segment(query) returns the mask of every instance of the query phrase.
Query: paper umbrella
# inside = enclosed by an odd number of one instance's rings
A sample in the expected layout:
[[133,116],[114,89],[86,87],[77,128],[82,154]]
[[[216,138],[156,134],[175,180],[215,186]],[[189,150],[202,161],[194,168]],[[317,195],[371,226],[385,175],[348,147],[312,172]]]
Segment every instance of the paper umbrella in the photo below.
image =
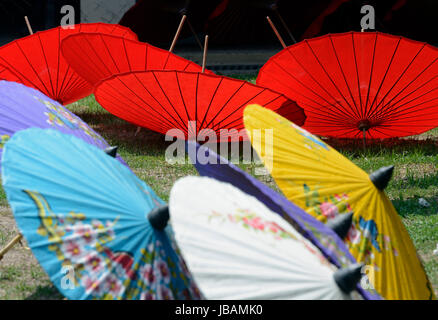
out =
[[137,39],[137,37],[130,29],[118,25],[99,23],[94,23],[90,24],[80,24],[76,25],[72,28],[59,27],[39,32],[11,42],[1,47],[0,48],[0,64],[9,70],[9,76],[3,76],[3,80],[18,81],[28,86],[35,88],[64,105],[72,103],[91,94],[92,92],[92,86],[75,72],[61,55],[60,47],[63,39],[70,35],[85,32],[103,34],[112,34],[131,39]]
[[356,260],[367,265],[372,275],[373,288],[385,299],[431,299],[435,297],[428,278],[409,235],[391,202],[383,191],[391,178],[393,167],[384,167],[369,175],[335,150],[316,137],[272,111],[257,105],[247,106],[244,112],[244,122],[248,133],[257,132],[252,137],[251,143],[281,190],[288,199],[321,221],[327,222],[341,215],[353,212],[352,225],[344,240]]
[[[158,48],[146,43],[111,35],[104,35],[89,33],[82,33],[69,36],[62,42],[62,53],[65,58],[78,74],[79,74],[95,87],[101,81],[116,74],[135,71],[160,70],[201,71],[202,67],[191,61],[178,56],[168,51]],[[212,73],[207,70],[206,73]]]
[[138,126],[144,127],[165,134],[179,130],[176,134],[179,139],[191,139],[196,138],[223,141],[230,139],[236,141],[247,137],[243,129],[243,109],[249,103],[259,103],[270,109],[276,110],[299,125],[304,124],[305,116],[303,110],[294,102],[282,95],[272,90],[252,84],[246,81],[216,75],[197,72],[168,71],[153,71],[135,72],[115,75],[101,82],[95,89],[96,100],[107,110],[113,114]]
[[320,37],[302,41],[283,50],[268,61],[259,72],[257,84],[275,89],[295,101],[306,110],[307,119],[304,128],[315,135],[348,138],[384,138],[408,136],[422,133],[438,126],[438,49],[430,45],[405,38],[377,32],[350,32],[339,34],[331,34]]
[[[192,141],[187,141],[187,148],[189,156],[192,162],[201,176],[206,176],[224,182],[229,183],[247,194],[256,198],[272,211],[278,214],[289,223],[315,246],[319,249],[322,254],[333,264],[339,268],[347,268],[356,263],[357,263],[342,240],[348,232],[352,221],[352,215],[344,215],[335,220],[328,226],[316,219],[275,191],[235,165],[217,154],[213,151],[204,145],[202,146]],[[364,299],[382,299],[371,286],[371,281],[365,273],[364,273],[360,283],[356,285],[357,291],[361,294]]]
[[[116,149],[110,147],[104,139],[81,119],[63,106],[37,90],[30,88],[18,83],[5,81],[0,81],[0,136],[1,140],[0,147],[0,158],[1,156],[3,144],[17,132],[21,130],[33,127],[42,128],[52,128],[64,133],[74,135],[88,143],[96,146],[101,149],[114,152]],[[121,157],[117,156],[118,160],[125,164]]]
[[206,177],[186,177],[177,181],[171,191],[169,207],[175,238],[188,265],[203,294],[209,299],[347,299],[353,298],[352,292],[361,276],[361,265],[353,265],[346,269],[339,270],[329,262],[311,242],[306,239],[287,222],[255,198],[229,184]]
[[99,149],[71,135],[66,135],[55,130],[31,128],[17,133],[7,142],[3,153],[2,182],[18,226],[38,260],[58,290],[69,299],[200,299],[200,294],[172,238],[172,231],[166,226],[169,216],[168,209],[152,189],[139,179],[126,167]]

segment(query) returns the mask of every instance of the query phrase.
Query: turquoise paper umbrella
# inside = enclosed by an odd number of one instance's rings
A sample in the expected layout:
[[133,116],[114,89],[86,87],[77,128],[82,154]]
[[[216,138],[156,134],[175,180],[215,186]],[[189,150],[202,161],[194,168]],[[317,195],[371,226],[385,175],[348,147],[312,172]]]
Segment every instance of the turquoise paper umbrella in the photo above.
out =
[[33,128],[16,133],[5,145],[2,162],[2,182],[19,228],[40,263],[61,293],[71,299],[183,299],[200,298],[200,294],[172,238],[172,232],[167,225],[169,214],[167,207],[151,188],[138,178],[125,166],[101,150],[71,135],[66,135],[54,130]]

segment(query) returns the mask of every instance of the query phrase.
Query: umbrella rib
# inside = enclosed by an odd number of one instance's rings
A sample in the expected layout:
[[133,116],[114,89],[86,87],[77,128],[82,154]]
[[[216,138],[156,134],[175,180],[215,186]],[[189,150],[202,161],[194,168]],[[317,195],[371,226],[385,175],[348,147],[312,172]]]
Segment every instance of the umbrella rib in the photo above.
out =
[[[182,91],[179,80],[178,72],[175,71],[176,78],[176,82],[178,87],[180,96],[185,110],[186,112],[187,117],[187,121],[190,121],[190,117],[188,109],[185,102],[184,97],[182,93]],[[189,130],[188,123],[187,124],[187,134],[189,134]],[[194,133],[196,139],[196,127]]]
[[[311,116],[313,117],[309,117],[307,121],[309,121],[312,119],[316,119],[320,121],[325,123],[330,124],[333,126],[339,126],[341,127],[346,125],[344,121],[334,120],[327,119],[324,115],[317,114],[317,116],[313,115]],[[347,122],[348,125],[351,122]]]
[[[150,111],[156,113],[166,122],[170,124],[169,119],[165,118],[162,114],[156,111],[155,110],[151,105],[142,98],[135,94],[135,92],[126,85],[122,80],[118,79],[119,82],[123,85],[136,96],[147,106]],[[126,110],[131,114],[136,117],[140,117],[143,119],[148,120],[144,117],[142,112],[138,112],[132,113],[131,110],[133,109],[124,106],[124,110]],[[146,109],[141,105],[134,101],[130,98],[126,96],[124,96],[125,98],[135,105],[141,110],[143,110],[147,112],[148,110]],[[119,92],[110,82],[109,84],[112,88],[113,89],[109,92],[111,93],[115,92]],[[167,112],[161,104],[157,101],[157,102],[164,111]],[[113,97],[107,92],[108,95],[115,99],[115,97]],[[141,83],[137,78],[137,80],[141,85]],[[156,99],[151,95],[154,99],[156,102]],[[173,118],[170,114],[168,115],[172,118]],[[120,102],[118,99],[115,101]]]
[[201,124],[200,123],[200,128],[202,128],[204,124],[211,107],[211,105],[216,94],[218,90],[221,85],[224,78],[222,77],[221,76],[219,83],[218,83],[214,92],[211,97],[207,108],[204,114],[204,117]]
[[[365,106],[365,118],[368,118],[369,114],[368,102],[369,102],[371,87],[371,83],[372,83],[375,60],[376,51],[377,43],[377,39],[378,35],[376,32],[375,37],[375,39],[373,49],[372,61],[370,71],[370,76],[368,84],[367,92],[367,96]],[[359,90],[359,95],[361,94]]]
[[[395,109],[395,105],[396,105],[417,91],[421,88],[437,78],[438,76],[434,76],[433,78],[425,82],[415,89],[414,89],[403,97],[394,103],[393,103],[391,107],[386,109],[385,111],[388,112],[393,111],[391,110]],[[428,69],[438,60],[438,58],[435,59],[435,60],[424,69],[409,83],[401,90],[400,90],[398,94],[394,96],[391,100],[386,103],[386,105],[388,105],[398,96],[416,80]],[[418,98],[418,97],[413,99],[398,106],[397,108],[399,108],[404,105],[413,101]],[[434,90],[436,89],[434,89],[428,92],[428,93]]]
[[[426,92],[421,95],[414,98],[400,105],[396,108],[389,108],[383,113],[379,114],[376,118],[378,119],[382,119],[384,115],[385,116],[395,114],[409,110],[416,107],[417,106],[425,103],[425,102],[415,105],[401,109],[401,107],[405,106],[413,102],[414,101],[423,97],[438,89],[438,87],[436,87]],[[428,101],[435,100],[433,99],[432,99]]]
[[129,69],[129,71],[133,71],[132,70],[131,62],[128,56],[128,53],[126,47],[126,43],[127,42],[123,41],[123,48],[125,56],[126,57]]
[[200,73],[197,73],[196,85],[195,100],[195,125],[197,129],[198,123],[198,95],[199,77]]
[[65,73],[61,88],[61,90],[58,95],[60,96],[58,97],[65,97],[67,93],[68,93],[73,89],[77,82],[81,80],[81,78],[77,77],[76,78],[72,84],[71,80],[75,75],[72,71],[70,74],[70,78],[68,82],[68,86],[64,87],[64,82],[69,70],[69,66],[67,69],[67,72]]
[[222,107],[218,111],[214,116],[210,122],[206,125],[206,128],[208,128],[212,122],[213,121],[214,121],[226,106],[231,100],[242,88],[245,84],[245,82],[242,82],[242,83],[238,89],[233,93]]
[[[401,37],[399,37],[399,39],[393,53],[387,68],[385,72],[384,76],[382,80],[371,104],[371,108],[370,109],[369,114],[371,114],[376,110],[377,106],[377,104],[375,104],[377,98],[382,88],[387,76],[390,69],[394,60],[396,53],[397,52],[401,41]],[[375,107],[372,106],[375,105]]]
[[[288,74],[304,87],[323,100],[326,101],[327,105],[330,105],[334,107],[339,113],[343,113],[350,114],[350,116],[355,116],[352,114],[340,104],[337,101],[318,81],[314,78],[312,74],[308,72],[308,71],[298,60],[290,51],[292,50],[288,49],[287,51],[292,57],[309,76],[311,77],[315,84],[317,84],[329,97],[337,103],[333,104],[319,94],[317,93],[306,85],[304,84],[296,78],[291,73],[286,70],[281,66],[274,60],[274,62],[278,65]],[[339,105],[342,109],[342,110],[336,106]]]
[[[306,96],[303,96],[307,99],[313,102],[313,103],[322,107],[328,107],[332,106],[337,111],[337,113],[332,111],[335,111],[329,108],[330,112],[335,115],[344,114],[344,113],[345,112],[340,109],[334,104],[333,104],[315,92],[310,88],[309,88],[302,83],[290,73],[274,60],[272,62],[282,69],[282,70],[293,78],[304,87],[311,91],[314,94],[323,100],[328,104],[324,105]],[[298,92],[288,85],[282,82],[280,83],[293,91]],[[279,82],[276,78],[272,78],[277,82]],[[301,95],[303,94],[299,93],[297,93]],[[333,100],[335,100],[334,97]],[[315,107],[310,107],[313,108]]]
[[[401,79],[405,74],[415,60],[423,49],[425,48],[425,43],[412,59],[406,67],[401,73],[399,77],[397,79],[392,86],[382,98],[380,102],[376,105],[376,110],[375,114],[377,114],[383,110],[378,110],[378,107],[381,106],[384,100],[399,82]],[[387,105],[395,98],[393,97],[390,101],[385,104]]]
[[[59,28],[58,31],[58,48],[57,65],[57,69],[56,86],[56,92],[60,97],[59,92],[59,74],[60,68],[61,52],[61,32]],[[64,77],[65,79],[65,74]]]
[[[336,49],[334,45],[333,40],[331,36],[329,36],[329,37],[333,50],[335,56],[338,64],[338,66],[341,72],[345,83],[347,88],[348,88],[349,93],[354,105],[356,110],[356,114],[359,119],[361,117],[360,112],[356,104],[356,102],[352,94],[351,88],[350,87],[348,83],[343,69],[338,56],[337,53]],[[352,106],[349,107],[352,109]],[[345,97],[344,100],[346,100]]]
[[[382,131],[377,128],[379,127],[373,127],[373,130],[379,132],[379,133],[388,137],[391,138],[392,136],[387,134]],[[371,137],[371,134],[370,135]]]
[[[119,73],[121,72],[108,47],[107,43],[104,41],[103,36],[102,34],[99,34],[99,36],[101,39],[103,43],[107,53],[110,57],[117,71],[117,73]],[[125,56],[126,60],[129,60],[126,54],[127,54],[125,50]],[[109,70],[110,74],[110,75],[115,73],[111,70]],[[121,41],[124,43],[124,40]]]
[[[151,96],[161,107],[175,122],[176,123],[172,123],[176,126],[178,126],[178,120],[174,118],[158,100],[147,88],[139,78],[138,80],[137,74],[134,74],[137,80],[143,87]],[[184,122],[175,108],[168,98],[161,85],[157,78],[156,79],[155,71],[151,71],[152,75],[153,75],[156,82],[160,88],[161,91],[174,111],[181,121],[182,123],[182,128],[180,123],[180,128],[183,129],[184,127]],[[145,101],[142,99],[141,99],[141,100]]]
[[[39,75],[36,71],[33,66],[28,59],[18,42],[15,43],[20,50],[23,56],[42,85],[47,93],[49,92],[49,91],[42,80]],[[2,58],[12,69],[16,71],[15,73],[18,74],[16,73],[20,74],[20,78],[24,79],[30,83],[34,86],[38,88],[38,87],[18,70],[14,67],[10,65],[7,61]]]
[[[415,89],[411,90],[412,91],[394,103],[395,104],[396,104],[402,101],[412,94],[419,90],[421,88],[428,84],[432,81],[436,79],[438,76],[438,74],[431,79],[428,80],[419,86]],[[424,70],[419,74],[402,90],[400,91],[403,91],[415,81],[421,75],[433,64],[438,60],[438,58],[437,58]],[[392,102],[392,101],[393,100],[389,101]]]
[[[265,88],[264,89],[264,90],[260,92],[255,96],[250,99],[250,100],[246,102],[238,108],[239,109],[243,106],[247,105],[251,102],[250,101],[254,99],[259,95],[266,91],[270,91],[269,89]],[[282,96],[278,94],[278,95],[269,101],[263,104],[264,108],[265,107],[282,97]],[[224,129],[225,127],[229,127],[234,123],[238,122],[242,120],[241,118],[237,118],[237,119],[231,121],[224,125],[223,124]],[[237,108],[235,111],[238,111]],[[231,113],[230,116],[232,115]],[[224,118],[223,120],[225,120]]]
[[39,32],[37,35],[40,43],[41,48],[43,53],[44,61],[46,65],[48,76],[50,81],[50,85],[52,89],[52,95],[55,96],[56,96],[56,94],[54,90],[52,79],[49,66],[48,65],[46,54],[44,49],[42,41]]
[[359,97],[360,109],[360,117],[363,118],[364,116],[364,107],[363,103],[362,98],[360,87],[360,79],[358,67],[356,52],[356,48],[354,39],[354,35],[353,33],[351,34],[352,38],[352,42],[353,56],[355,65],[357,82],[357,88]]
[[[435,100],[438,100],[438,96],[437,98],[434,98],[427,101],[425,101],[420,104],[415,105],[410,107],[411,108],[404,109],[402,113],[402,111],[400,112],[393,113],[394,116],[390,119],[389,120],[393,119],[397,119],[397,115],[399,116],[403,116],[409,114],[411,114],[411,112],[405,112],[413,108],[417,108],[417,107]],[[426,107],[416,110],[416,112],[430,109],[430,107]],[[416,117],[414,116],[413,116],[414,118]]]
[[[350,108],[350,110],[354,112],[352,107],[345,98],[340,90],[320,61],[307,40],[305,42],[320,66],[328,78],[344,101]],[[346,110],[343,105],[339,103],[339,105],[343,107],[344,111],[345,110],[353,116],[354,115]],[[331,38],[330,34],[329,37]]]
[[[171,125],[172,125],[168,118],[164,117],[161,113],[157,112],[151,105],[142,98],[136,95],[135,92],[122,81],[119,79],[117,80],[135,95],[147,106],[150,111],[155,113],[160,117],[166,122]],[[149,120],[145,118],[144,119],[143,113],[139,112],[132,113],[132,109],[130,108],[123,108],[126,110],[131,114],[136,117],[140,117],[145,120]],[[135,105],[139,107],[140,110],[148,111],[141,105],[137,103],[130,98],[126,96],[124,96],[125,98]],[[148,91],[148,92],[160,106],[172,119],[176,121],[166,110]],[[112,87],[111,93],[116,92],[120,92],[111,83],[107,84]],[[108,96],[110,96],[115,99],[116,98],[112,96],[107,92]],[[120,102],[119,98],[115,101]],[[137,79],[139,81],[140,85],[142,83]]]
[[[223,124],[224,121],[242,109],[242,107],[246,106],[250,101],[254,99],[261,94],[267,90],[268,90],[267,88],[263,88],[262,90],[257,93],[257,94],[246,101],[242,104],[237,107],[238,108],[233,108],[233,111],[220,121],[219,121],[217,125],[221,125],[221,128],[226,128],[226,125]],[[246,84],[245,82],[244,84]]]
[[[103,61],[100,56],[96,51],[94,47],[90,42],[88,38],[88,37],[85,36],[84,38],[87,43],[98,59],[107,71],[107,74],[111,75],[113,73],[107,66]],[[108,76],[105,74],[97,68],[97,64],[93,64],[93,62],[91,65],[93,69],[96,70],[96,74],[99,74],[99,78],[105,78]],[[105,47],[106,45],[101,35],[101,37],[101,38],[104,44]],[[89,68],[90,66],[90,65],[88,66]]]
[[[60,87],[59,91],[59,95],[60,97],[64,97],[65,96],[65,92],[70,92],[65,90],[67,90],[67,84],[71,85],[70,86],[70,87],[74,85],[70,82],[70,81],[74,74],[76,74],[78,79],[79,76],[74,71],[73,69],[71,73],[70,70],[70,66],[71,65],[67,64],[67,70],[64,74]],[[65,81],[66,79],[68,74],[70,74],[70,80],[65,85]]]
[[169,51],[167,51],[167,57],[165,62],[162,68],[163,69],[165,70],[169,59],[171,54],[171,52]]
[[145,65],[144,70],[148,70],[148,58],[149,48],[149,44],[146,44],[145,47]]
[[305,108],[306,112],[307,113],[311,113],[319,115],[323,117],[324,118],[329,118],[333,120],[334,121],[351,121],[351,118],[346,117],[346,115],[342,113],[323,113],[323,110],[319,109],[320,108],[315,108],[311,106],[308,106]]
[[[185,124],[183,119],[181,117],[179,113],[175,108],[169,99],[167,95],[161,85],[161,84],[157,78],[155,74],[155,71],[152,71],[152,73],[156,81],[159,86],[161,91],[166,98],[169,103],[177,115],[180,119],[182,123],[182,125],[180,128],[184,130],[186,124]],[[178,82],[178,80],[176,73],[177,72],[174,72],[177,79]],[[176,84],[180,85],[178,83]]]

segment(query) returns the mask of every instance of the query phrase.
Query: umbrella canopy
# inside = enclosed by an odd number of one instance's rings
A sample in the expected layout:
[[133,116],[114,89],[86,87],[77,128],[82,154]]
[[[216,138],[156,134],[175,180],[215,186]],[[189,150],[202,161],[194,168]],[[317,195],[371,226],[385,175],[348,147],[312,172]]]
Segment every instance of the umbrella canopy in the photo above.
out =
[[[18,131],[33,127],[44,128],[52,128],[64,133],[73,135],[92,145],[104,150],[110,147],[108,144],[100,135],[87,125],[84,121],[57,102],[49,98],[39,91],[14,82],[0,81],[0,136],[4,139],[11,137]],[[121,163],[126,164],[121,157],[117,155],[117,158]],[[2,149],[0,146],[0,158]]]
[[275,89],[298,102],[305,110],[308,117],[304,128],[317,135],[347,138],[362,138],[365,133],[367,138],[383,138],[407,136],[422,133],[438,126],[438,79],[436,75],[438,71],[438,49],[427,44],[410,40],[402,37],[373,32],[352,32],[348,33],[328,35],[304,41],[283,50],[268,61],[261,70],[257,79],[257,84]]
[[[74,29],[66,29],[60,27],[36,33],[32,35],[14,41],[4,46],[0,47],[0,63],[12,72],[16,78],[18,77],[21,83],[39,90],[51,98],[63,104],[67,104],[72,103],[92,93],[92,87],[73,70],[61,55],[60,50],[61,41],[69,35],[84,32],[93,32],[107,34],[112,34],[131,39],[137,39],[137,36],[133,33],[128,28],[117,25],[98,23],[93,24],[81,24],[75,25]],[[15,81],[17,79],[7,77],[5,80]]]
[[5,67],[1,65],[0,66],[0,80],[5,80],[17,82],[21,81],[19,79],[15,74]]
[[[348,231],[350,222],[345,222],[346,227],[342,226],[344,221],[332,226],[331,228],[319,221],[291,202],[249,174],[220,156],[205,146],[201,146],[195,142],[189,141],[188,144],[189,155],[197,170],[201,176],[206,176],[224,182],[229,183],[247,194],[256,198],[272,211],[278,214],[287,221],[308,240],[312,242],[330,262],[339,268],[346,268],[357,262],[351,254],[342,239]],[[358,284],[357,289],[365,299],[382,299],[371,287],[363,288]]]
[[176,182],[171,191],[169,208],[176,239],[197,283],[205,296],[209,299],[351,299],[351,294],[361,277],[360,268],[354,272],[355,280],[350,288],[344,287],[337,268],[328,262],[315,246],[278,215],[272,212],[261,202],[231,185],[206,177],[186,177]]
[[58,290],[69,299],[181,299],[200,298],[198,290],[172,238],[172,231],[166,227],[169,216],[167,208],[153,190],[137,177],[126,167],[94,146],[90,145],[71,135],[66,135],[54,130],[33,128],[16,133],[6,144],[3,155],[2,182],[18,226],[38,260]]
[[[359,168],[339,153],[314,136],[275,113],[257,105],[246,107],[244,114],[244,124],[249,133],[256,129],[258,134],[253,136],[253,146],[264,162],[279,187],[288,199],[321,221],[329,223],[343,214],[353,212],[352,224],[345,241],[351,252],[358,262],[363,262],[369,267],[372,274],[371,284],[384,299],[428,299],[435,298],[430,283],[407,231],[392,204],[383,191],[391,177],[393,167],[385,167],[370,175]],[[264,134],[267,130],[274,135],[272,139],[265,139]]]
[[123,73],[132,71],[163,70],[201,71],[202,67],[190,61],[169,52],[146,43],[131,40],[116,36],[86,33],[69,36],[62,42],[62,52],[65,58],[74,69],[85,79],[94,86],[99,82],[115,74]]
[[138,126],[144,127],[165,134],[171,129],[180,129],[185,136],[180,138],[190,139],[197,136],[202,129],[212,129],[203,131],[212,139],[220,141],[246,139],[246,135],[243,131],[243,109],[248,103],[263,102],[265,107],[276,110],[280,110],[298,124],[303,124],[305,117],[303,110],[292,101],[280,94],[268,89],[254,85],[245,81],[215,75],[196,72],[168,71],[147,71],[128,73],[114,76],[100,83],[96,88],[95,92],[96,100],[107,110],[113,114]]

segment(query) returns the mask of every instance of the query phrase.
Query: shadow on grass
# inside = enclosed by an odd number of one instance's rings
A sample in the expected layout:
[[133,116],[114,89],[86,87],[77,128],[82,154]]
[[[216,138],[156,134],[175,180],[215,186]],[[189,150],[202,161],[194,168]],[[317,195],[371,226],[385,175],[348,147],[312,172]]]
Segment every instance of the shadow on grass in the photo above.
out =
[[[98,113],[88,112],[86,111],[75,113],[100,133],[112,145],[116,144],[120,147],[128,152],[140,153],[146,155],[163,154],[164,150],[173,142],[165,142],[164,135],[142,128],[139,134],[135,136],[137,127],[107,112],[103,113]],[[362,139],[344,139],[332,138],[324,139],[328,144],[340,152],[347,155],[351,158],[359,158],[379,156],[391,154],[395,157],[407,154],[417,154],[423,156],[433,156],[438,155],[438,137],[434,134],[422,139],[414,138],[394,138],[382,140],[368,140],[364,150]],[[242,150],[242,144],[238,147]],[[218,146],[217,151],[221,150]],[[227,149],[231,150],[231,146]],[[222,155],[226,157],[230,155]]]
[[364,149],[362,139],[338,139],[332,138],[323,140],[341,153],[349,153],[354,157],[371,156],[380,155],[382,152],[387,153],[393,153],[402,154],[405,152],[418,152],[424,155],[438,155],[438,138],[434,137],[434,138],[419,139],[413,138],[394,138],[382,140],[368,140]]
[[37,286],[36,291],[24,299],[25,300],[61,300],[64,298],[62,294],[53,286]]
[[404,218],[412,215],[421,216],[428,216],[432,215],[437,214],[438,210],[438,197],[421,197],[426,200],[430,205],[429,207],[422,207],[419,203],[419,196],[414,196],[414,197],[406,199],[397,198],[392,200],[393,204],[400,216]]
[[[136,136],[137,126],[120,119],[108,113],[104,114],[84,113],[76,114],[89,124],[98,132],[112,145],[117,145],[123,151],[136,154],[147,155],[155,155],[159,154],[163,155],[168,146],[175,141],[165,141],[165,135],[150,130],[142,127]],[[229,147],[221,149],[221,144],[207,144],[209,148],[214,147],[218,153],[229,159],[236,156],[232,150],[243,150],[244,146],[247,142],[240,142],[236,144],[232,143],[226,143]],[[226,150],[224,154],[221,154],[220,150]],[[242,152],[237,153],[241,157]]]
[[433,186],[438,187],[438,172],[436,172],[432,174],[425,174],[422,176],[418,177],[418,173],[416,176],[410,174],[403,178],[398,180],[391,181],[391,187],[396,189],[405,190],[405,189],[414,187],[426,189],[431,186]]

